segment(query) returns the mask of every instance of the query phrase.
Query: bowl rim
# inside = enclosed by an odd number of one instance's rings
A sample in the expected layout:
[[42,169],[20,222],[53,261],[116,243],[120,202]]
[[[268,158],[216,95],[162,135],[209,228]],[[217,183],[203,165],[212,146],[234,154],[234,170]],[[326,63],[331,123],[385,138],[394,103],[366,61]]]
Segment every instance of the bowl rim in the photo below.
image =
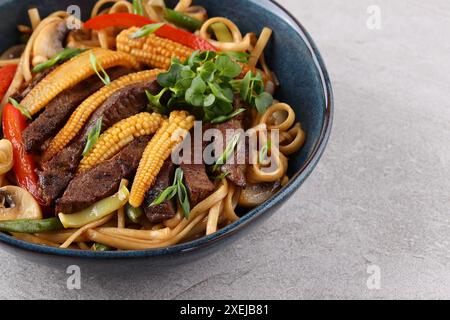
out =
[[334,100],[331,82],[325,63],[311,36],[295,16],[275,0],[266,0],[277,7],[289,17],[298,29],[296,31],[302,38],[308,47],[312,57],[320,75],[325,99],[324,119],[319,138],[310,155],[302,166],[290,180],[288,184],[264,203],[253,209],[237,221],[221,229],[215,233],[189,242],[179,244],[165,248],[161,248],[144,250],[120,251],[99,252],[57,248],[40,245],[27,242],[14,238],[4,233],[0,232],[0,242],[28,251],[55,256],[70,257],[88,259],[122,259],[159,257],[191,252],[210,246],[240,232],[272,207],[285,201],[296,191],[309,176],[316,166],[321,158],[328,143],[331,132],[334,113]]

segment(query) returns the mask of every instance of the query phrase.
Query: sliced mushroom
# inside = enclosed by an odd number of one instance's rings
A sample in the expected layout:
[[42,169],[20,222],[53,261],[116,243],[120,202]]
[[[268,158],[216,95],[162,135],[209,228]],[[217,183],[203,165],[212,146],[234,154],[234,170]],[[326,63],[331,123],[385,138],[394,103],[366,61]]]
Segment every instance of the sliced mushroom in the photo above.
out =
[[58,19],[44,27],[41,31],[37,36],[33,44],[33,52],[32,50],[33,58],[32,63],[34,66],[38,64],[46,61],[64,49],[64,41],[66,36],[68,32],[66,21],[62,19]]
[[0,139],[0,176],[1,176],[5,174],[11,170],[13,166],[13,149],[12,145],[10,141],[6,139],[2,139],[1,141]]
[[242,189],[239,200],[239,205],[243,207],[250,208],[256,207],[266,201],[274,194],[279,190],[280,186],[281,186],[279,181],[272,183],[255,183],[257,184],[247,183],[246,189]]
[[25,219],[42,219],[42,212],[40,206],[29,192],[19,187],[15,186],[6,186],[1,188],[0,189],[0,221],[12,220]]

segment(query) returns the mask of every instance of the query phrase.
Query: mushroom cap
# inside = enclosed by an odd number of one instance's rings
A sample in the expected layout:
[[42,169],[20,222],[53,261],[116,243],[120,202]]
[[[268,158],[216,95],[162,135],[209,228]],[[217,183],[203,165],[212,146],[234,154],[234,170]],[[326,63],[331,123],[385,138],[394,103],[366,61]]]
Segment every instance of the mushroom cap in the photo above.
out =
[[16,186],[7,186],[0,188],[0,221],[12,220],[25,219],[42,219],[42,213],[41,209],[39,205],[31,194],[26,190]]

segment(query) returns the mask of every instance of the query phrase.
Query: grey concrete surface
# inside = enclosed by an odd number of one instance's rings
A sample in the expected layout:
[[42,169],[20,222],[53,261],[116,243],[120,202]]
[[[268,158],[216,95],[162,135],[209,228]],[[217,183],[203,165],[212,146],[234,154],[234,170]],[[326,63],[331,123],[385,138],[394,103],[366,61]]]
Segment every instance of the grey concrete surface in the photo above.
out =
[[[334,131],[327,151],[317,169],[301,189],[267,224],[211,257],[168,270],[138,270],[126,272],[119,266],[96,272],[82,267],[82,290],[67,291],[65,270],[39,266],[0,250],[0,298],[71,298],[222,299],[375,298],[450,298],[450,102],[450,43],[447,38],[450,28],[450,1],[436,0],[426,3],[419,0],[346,0],[282,0],[283,4],[297,16],[314,37],[328,66],[334,85],[336,104]],[[371,30],[366,27],[368,5],[378,5],[382,15],[381,30]],[[367,285],[369,267],[374,265],[380,270],[380,289],[370,290]]]

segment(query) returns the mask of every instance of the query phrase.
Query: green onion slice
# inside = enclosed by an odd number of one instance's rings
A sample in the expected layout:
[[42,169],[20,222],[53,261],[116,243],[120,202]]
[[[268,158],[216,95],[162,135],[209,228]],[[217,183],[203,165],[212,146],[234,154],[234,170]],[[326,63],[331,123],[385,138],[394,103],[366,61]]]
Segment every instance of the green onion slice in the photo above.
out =
[[133,39],[136,39],[144,37],[149,35],[155,32],[163,26],[166,24],[164,23],[155,23],[153,24],[145,25],[135,32],[129,36]]
[[17,109],[21,112],[21,114],[30,120],[32,120],[32,117],[29,111],[25,107],[18,103],[15,99],[11,98],[9,98],[9,102]]
[[[106,85],[109,85],[111,82],[110,78],[106,71],[105,70],[99,62],[97,58],[93,52],[91,52],[90,55],[90,62],[93,69],[102,82]],[[98,69],[100,69],[100,72],[99,71]],[[100,74],[101,71],[102,74]]]

